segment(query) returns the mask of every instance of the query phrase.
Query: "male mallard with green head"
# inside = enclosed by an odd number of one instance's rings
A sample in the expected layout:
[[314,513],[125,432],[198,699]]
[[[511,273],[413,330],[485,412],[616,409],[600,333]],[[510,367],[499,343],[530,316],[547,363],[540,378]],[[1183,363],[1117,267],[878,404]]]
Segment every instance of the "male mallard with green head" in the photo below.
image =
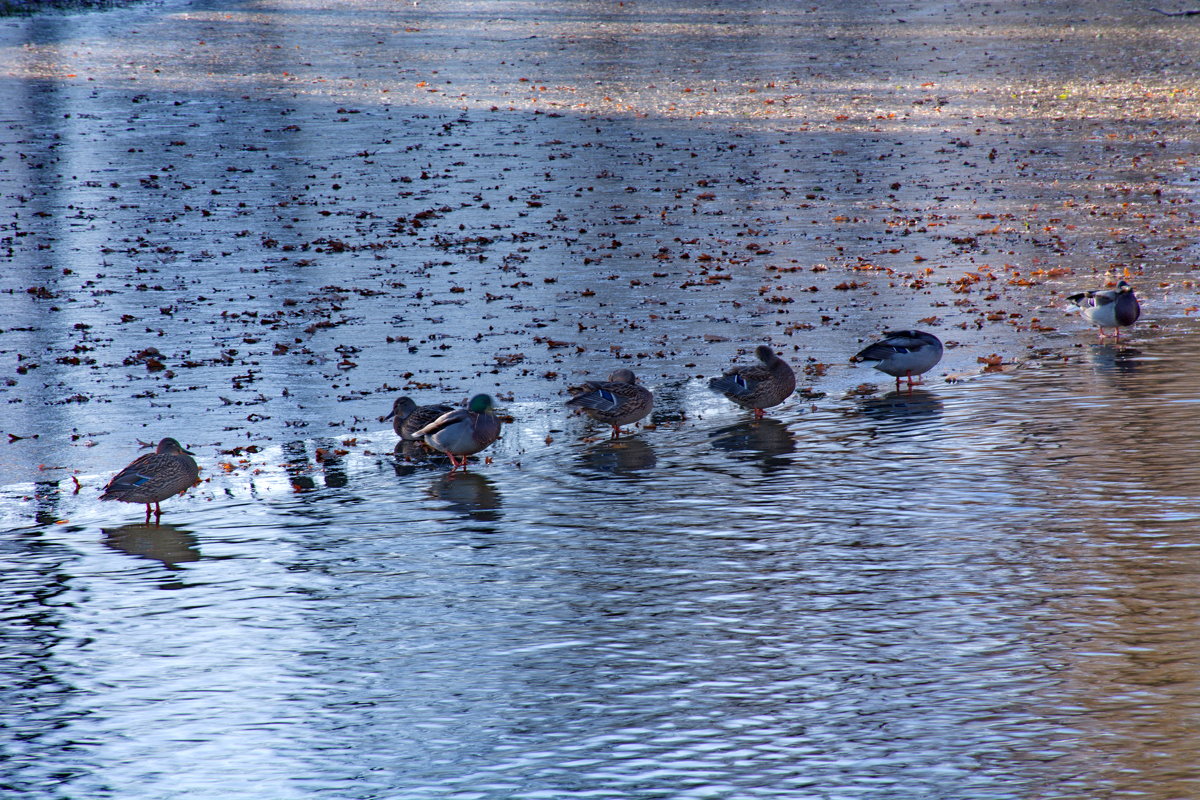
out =
[[468,408],[454,410],[443,414],[427,425],[416,431],[413,435],[422,437],[429,446],[448,455],[453,465],[452,471],[460,467],[466,469],[468,456],[483,450],[499,438],[501,425],[494,412],[494,401],[488,394],[478,394],[471,398]]

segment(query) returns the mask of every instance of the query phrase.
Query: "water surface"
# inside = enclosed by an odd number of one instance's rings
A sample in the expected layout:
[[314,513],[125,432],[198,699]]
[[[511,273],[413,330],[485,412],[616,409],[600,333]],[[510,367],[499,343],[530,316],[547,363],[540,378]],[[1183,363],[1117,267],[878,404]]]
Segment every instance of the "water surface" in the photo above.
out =
[[[4,283],[0,302],[0,466],[0,795],[25,798],[346,798],[976,798],[980,800],[1198,797],[1198,606],[1195,330],[1195,24],[1109,3],[862,3],[847,9],[777,3],[444,3],[176,2],[0,23]],[[425,402],[456,402],[490,390],[513,421],[466,474],[394,452],[395,436],[376,420],[402,392]],[[204,481],[145,527],[141,508],[96,501],[109,475],[165,434],[196,450]],[[765,340],[797,365],[803,391],[758,423],[707,390],[704,382]],[[562,406],[568,385],[630,365],[658,397],[651,423],[615,441]],[[912,394],[846,359],[879,331],[920,325],[949,343],[945,359]],[[1145,319],[1115,343],[1063,312],[1063,293],[1128,276],[1144,301]]]
[[1074,359],[1033,362],[1012,376],[849,401],[814,412],[794,404],[760,423],[704,397],[697,385],[680,392],[703,413],[614,441],[539,408],[518,408],[492,463],[457,475],[381,451],[316,464],[314,442],[288,445],[255,476],[218,476],[169,508],[161,528],[50,484],[35,489],[41,519],[70,518],[58,525],[10,519],[4,583],[9,622],[7,729],[26,732],[7,744],[7,784],[33,796],[600,797],[911,797],[916,790],[939,797],[1188,797],[1197,781],[1190,731],[1199,699],[1195,657],[1197,472],[1186,425],[1196,402],[1187,357],[1191,330],[1112,345],[1084,344]]

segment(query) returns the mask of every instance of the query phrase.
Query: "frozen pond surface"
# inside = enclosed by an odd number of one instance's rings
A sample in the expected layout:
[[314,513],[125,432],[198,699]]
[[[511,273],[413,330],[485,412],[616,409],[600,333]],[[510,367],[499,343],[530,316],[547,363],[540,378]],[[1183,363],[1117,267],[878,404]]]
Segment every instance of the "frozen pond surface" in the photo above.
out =
[[[858,3],[848,7],[780,2],[439,3],[168,0],[110,12],[0,20],[0,410],[0,697],[0,796],[30,798],[988,798],[1184,798],[1200,796],[1195,740],[1200,723],[1200,487],[1195,273],[1199,23],[1114,3]],[[466,475],[392,453],[396,437],[376,420],[398,395],[456,404],[478,390],[494,393],[512,422]],[[203,484],[164,505],[163,526],[142,527],[140,507],[97,503],[98,488],[146,442],[169,434],[197,452]],[[802,391],[759,423],[707,390],[704,382],[766,340],[796,365]],[[619,440],[564,410],[567,385],[630,366],[658,397],[651,424]],[[928,328],[949,343],[945,359],[913,394],[891,394],[887,377],[846,361],[866,340],[892,328]],[[1138,287],[1144,320],[1113,343],[1063,311],[1065,294],[1122,277]]]

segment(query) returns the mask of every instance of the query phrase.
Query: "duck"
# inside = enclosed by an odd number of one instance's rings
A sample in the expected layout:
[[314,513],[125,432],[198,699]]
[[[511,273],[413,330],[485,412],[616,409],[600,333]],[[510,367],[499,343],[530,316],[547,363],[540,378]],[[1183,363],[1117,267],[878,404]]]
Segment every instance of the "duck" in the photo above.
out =
[[436,404],[419,406],[407,396],[403,396],[395,400],[391,412],[378,418],[380,422],[385,422],[391,418],[393,430],[404,441],[421,441],[421,437],[416,435],[416,431],[430,423],[442,415],[454,410],[452,406],[444,404]]
[[490,395],[481,393],[472,397],[467,408],[452,410],[441,415],[428,424],[414,432],[415,436],[422,438],[427,445],[449,456],[453,472],[459,468],[466,470],[468,457],[486,448],[499,438],[501,425],[494,412],[494,401]]
[[1104,328],[1109,327],[1114,328],[1116,339],[1120,339],[1120,328],[1130,326],[1140,317],[1140,306],[1132,286],[1124,280],[1120,280],[1115,289],[1091,290],[1075,293],[1068,296],[1067,300],[1081,310],[1082,316],[1094,324],[1098,325],[1101,339],[1105,337]]
[[765,414],[764,409],[780,404],[794,392],[796,384],[795,375],[791,367],[766,344],[756,346],[755,352],[760,364],[736,366],[719,377],[710,379],[709,388],[723,394],[730,400],[741,407],[752,410],[756,419],[761,419]]
[[103,501],[115,501],[146,504],[146,524],[149,524],[152,508],[154,512],[156,525],[161,519],[161,501],[184,492],[199,481],[199,467],[192,457],[193,453],[185,448],[174,438],[166,437],[159,442],[155,452],[140,456],[115,475],[105,487],[99,499]]
[[938,337],[928,332],[916,330],[886,331],[885,338],[866,347],[851,358],[851,362],[875,361],[874,368],[894,377],[896,381],[896,390],[899,391],[901,378],[906,378],[909,391],[916,382],[913,377],[919,376],[930,370],[941,360],[944,350],[943,344]]
[[606,381],[588,381],[578,388],[566,405],[577,409],[598,421],[612,426],[612,438],[619,438],[621,425],[630,425],[647,416],[653,408],[653,395],[651,391],[638,384],[632,369],[620,368],[611,373]]

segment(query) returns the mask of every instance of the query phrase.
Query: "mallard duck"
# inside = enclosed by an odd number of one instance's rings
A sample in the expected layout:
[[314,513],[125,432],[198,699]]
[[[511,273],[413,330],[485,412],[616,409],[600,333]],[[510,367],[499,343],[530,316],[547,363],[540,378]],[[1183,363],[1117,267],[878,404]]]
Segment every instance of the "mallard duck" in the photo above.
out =
[[416,431],[432,422],[440,416],[453,410],[452,406],[444,404],[439,404],[419,406],[406,395],[396,400],[390,413],[379,418],[380,423],[392,419],[394,432],[403,440],[412,441],[420,441],[422,437],[416,436]]
[[[478,394],[471,398],[468,408],[453,410],[440,416],[427,425],[416,431],[414,435],[422,437],[429,446],[448,455],[453,465],[451,472],[460,467],[466,469],[467,457],[484,449],[498,439],[501,426],[494,413],[493,399],[488,394]],[[460,462],[455,456],[462,457]]]
[[896,390],[899,391],[901,378],[906,378],[909,389],[915,384],[914,378],[928,371],[942,359],[943,345],[936,335],[916,330],[886,331],[884,339],[868,346],[851,358],[851,362],[876,361],[874,368],[896,378]]
[[155,453],[141,455],[113,477],[103,491],[100,500],[105,501],[113,500],[131,503],[144,503],[146,507],[146,523],[149,523],[152,504],[156,523],[161,517],[160,502],[174,495],[183,493],[198,481],[199,469],[190,452],[182,447],[175,438],[167,437],[160,440]]
[[595,420],[612,425],[612,438],[619,438],[620,426],[631,424],[647,416],[653,407],[653,395],[651,391],[636,383],[636,378],[631,370],[623,368],[613,371],[607,381],[589,381],[584,383],[566,405],[580,410]]
[[1104,339],[1104,328],[1109,327],[1114,328],[1116,337],[1119,341],[1120,327],[1133,325],[1140,316],[1140,306],[1133,289],[1126,281],[1120,280],[1115,289],[1091,290],[1068,295],[1067,300],[1081,310],[1081,314],[1088,320],[1100,327],[1100,337]]
[[753,410],[755,418],[761,418],[765,415],[763,409],[780,404],[794,392],[796,383],[793,369],[766,345],[759,345],[754,352],[761,363],[734,367],[719,377],[710,379],[708,387],[723,394],[733,402],[744,408]]

